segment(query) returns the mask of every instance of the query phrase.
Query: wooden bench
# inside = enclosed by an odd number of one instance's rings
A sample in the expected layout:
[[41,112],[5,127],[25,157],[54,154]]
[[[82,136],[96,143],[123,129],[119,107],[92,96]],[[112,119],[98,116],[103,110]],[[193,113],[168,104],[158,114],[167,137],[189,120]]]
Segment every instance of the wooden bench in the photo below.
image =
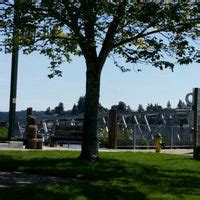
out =
[[54,134],[50,136],[50,145],[51,147],[55,147],[59,144],[61,145],[65,144],[68,144],[68,147],[71,144],[81,144],[82,136],[82,132],[83,128],[82,125],[71,125],[59,124],[61,125],[56,125],[55,128]]

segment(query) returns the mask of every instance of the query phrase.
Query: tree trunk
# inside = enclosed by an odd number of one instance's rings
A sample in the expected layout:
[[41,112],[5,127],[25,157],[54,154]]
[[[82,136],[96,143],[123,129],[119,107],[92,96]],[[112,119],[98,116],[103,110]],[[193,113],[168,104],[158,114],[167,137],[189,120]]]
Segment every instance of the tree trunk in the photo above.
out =
[[99,67],[97,66],[97,62],[87,62],[86,83],[86,87],[85,106],[84,119],[83,128],[82,147],[80,156],[79,157],[80,159],[89,160],[97,160],[99,159],[98,154],[98,143],[97,132],[98,112],[99,99],[100,87],[100,76],[101,72]]

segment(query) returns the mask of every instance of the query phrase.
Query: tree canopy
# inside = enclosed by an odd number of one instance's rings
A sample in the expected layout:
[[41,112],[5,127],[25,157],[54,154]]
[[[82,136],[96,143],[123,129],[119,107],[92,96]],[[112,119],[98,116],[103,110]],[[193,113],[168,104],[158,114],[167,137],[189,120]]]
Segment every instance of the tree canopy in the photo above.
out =
[[[71,62],[72,55],[85,56],[91,51],[103,64],[108,55],[118,55],[124,58],[126,62],[137,63],[148,63],[161,69],[168,67],[173,69],[175,61],[180,64],[187,64],[193,61],[199,61],[199,53],[195,47],[191,45],[189,41],[196,39],[198,36],[199,10],[199,6],[185,3],[172,4],[174,3],[165,4],[152,2],[148,3],[129,3],[135,1],[96,1],[92,0],[84,1],[56,0],[50,1],[46,0],[36,1],[26,1],[16,0],[14,5],[8,4],[2,8],[1,17],[2,15],[1,27],[5,40],[3,41],[6,52],[11,50],[12,44],[11,33],[14,26],[18,29],[17,33],[18,41],[24,53],[30,53],[36,50],[43,54],[51,59],[51,72],[50,77],[62,74],[58,67],[65,61]],[[125,65],[120,67],[113,56],[114,63],[124,71],[128,70]],[[14,11],[17,17],[14,25]],[[34,39],[32,38],[33,34],[29,34],[34,32]]]
[[71,62],[73,56],[84,56],[86,64],[86,86],[83,139],[82,144],[81,158],[91,159],[98,158],[97,129],[97,120],[99,100],[101,72],[107,58],[112,58],[116,66],[123,71],[131,70],[127,66],[119,65],[118,58],[123,58],[125,62],[134,64],[141,63],[150,64],[161,69],[170,68],[173,70],[175,64],[188,64],[192,62],[200,62],[200,54],[198,48],[192,42],[198,38],[199,14],[199,8],[198,4],[179,3],[158,3],[146,1],[131,1],[127,0],[115,1],[80,0],[75,1],[67,0],[50,0],[29,1],[15,0],[15,4],[8,3],[3,5],[0,14],[2,18],[0,22],[1,43],[5,52],[12,52],[12,46],[19,45],[19,48],[26,54],[36,51],[50,58],[50,72],[49,77],[51,78],[55,75],[62,76],[59,67],[63,61]]

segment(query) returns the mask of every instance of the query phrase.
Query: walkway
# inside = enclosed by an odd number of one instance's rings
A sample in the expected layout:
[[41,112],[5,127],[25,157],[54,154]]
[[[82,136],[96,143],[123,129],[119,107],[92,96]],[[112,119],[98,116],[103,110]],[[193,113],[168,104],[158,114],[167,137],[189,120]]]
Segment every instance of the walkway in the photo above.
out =
[[[153,149],[112,149],[100,148],[99,151],[102,152],[155,152],[155,150]],[[180,149],[176,148],[178,149],[163,149],[162,148],[161,153],[178,154],[193,154],[193,150],[192,148],[188,149]],[[42,152],[43,151],[49,150],[48,151],[52,150],[69,151],[79,151],[81,150],[80,147],[77,147],[72,145],[72,147],[59,147],[61,146],[55,147],[43,146]],[[5,144],[1,143],[0,144],[0,151],[2,150],[6,150],[13,151],[11,150],[24,151],[29,151],[32,149],[25,149],[25,147],[21,148],[13,148],[5,146]]]

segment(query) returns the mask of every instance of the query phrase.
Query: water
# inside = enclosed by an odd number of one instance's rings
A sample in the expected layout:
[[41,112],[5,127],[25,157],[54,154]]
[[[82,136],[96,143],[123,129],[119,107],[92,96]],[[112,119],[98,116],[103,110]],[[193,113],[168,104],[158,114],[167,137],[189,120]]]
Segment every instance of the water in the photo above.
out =
[[80,149],[81,148],[81,144],[68,144],[70,145],[66,144],[63,144],[63,147],[68,148]]

